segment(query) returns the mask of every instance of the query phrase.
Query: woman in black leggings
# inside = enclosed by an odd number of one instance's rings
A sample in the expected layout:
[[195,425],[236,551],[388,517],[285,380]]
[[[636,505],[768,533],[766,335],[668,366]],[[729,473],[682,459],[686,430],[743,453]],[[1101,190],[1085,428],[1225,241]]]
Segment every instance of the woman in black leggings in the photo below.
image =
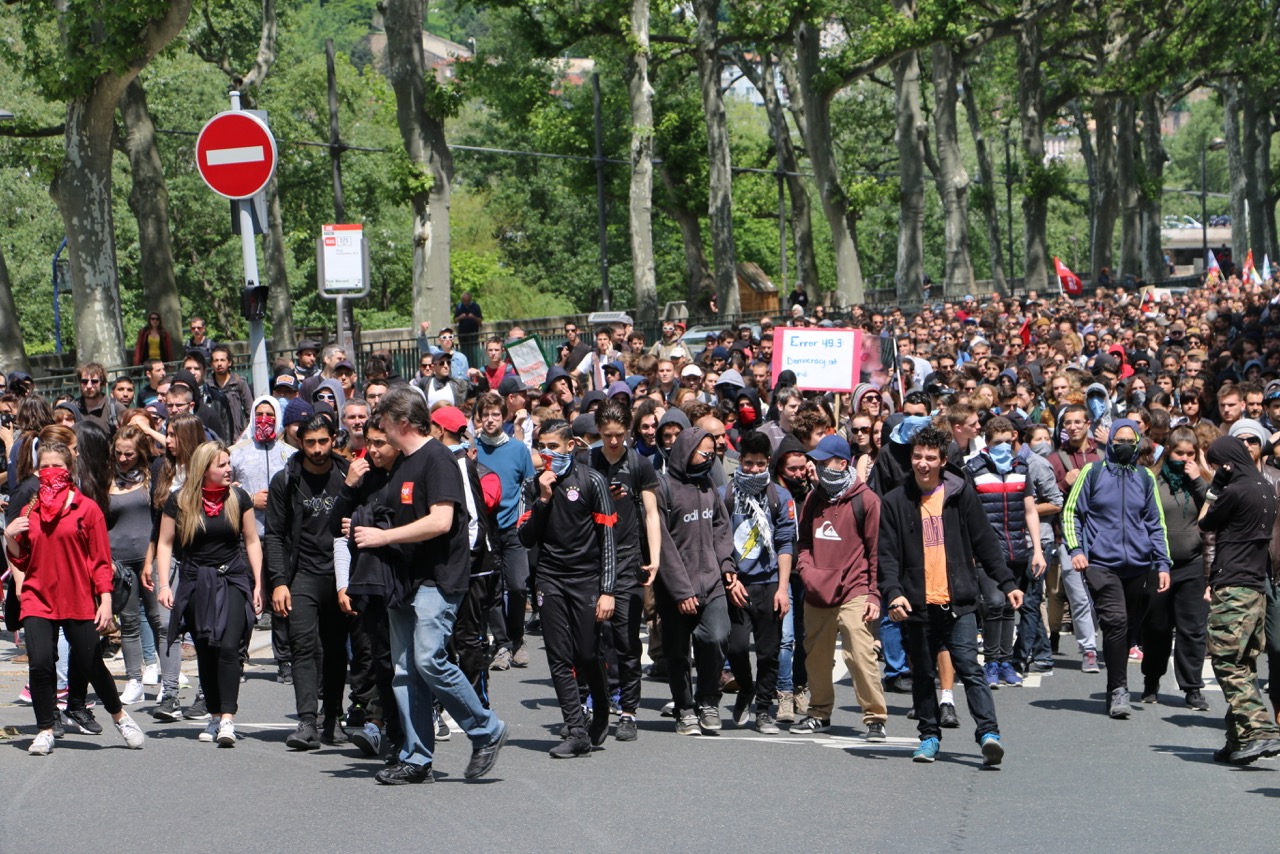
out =
[[[6,547],[20,596],[29,660],[31,694],[39,731],[27,751],[34,756],[52,752],[57,711],[55,700],[55,662],[58,630],[62,630],[69,644],[72,679],[79,673],[85,682],[90,681],[128,747],[138,749],[144,745],[143,733],[123,709],[115,684],[100,655],[100,633],[112,623],[112,573],[109,541],[102,509],[74,486],[74,457],[68,445],[48,440],[38,450],[39,493],[5,529]],[[69,707],[68,714],[83,733],[101,732],[83,703],[84,688],[80,688],[80,708]]]
[[[158,594],[159,603],[171,609],[171,623],[167,637],[170,644],[188,630],[195,639],[198,669],[211,719],[199,740],[209,742],[216,740],[220,747],[234,747],[237,740],[234,724],[240,681],[240,649],[262,608],[261,593],[262,552],[250,496],[231,484],[231,467],[227,447],[219,441],[201,444],[192,455],[184,484],[166,501],[161,520],[157,550]],[[170,584],[170,555],[176,555],[180,582],[176,599]]]

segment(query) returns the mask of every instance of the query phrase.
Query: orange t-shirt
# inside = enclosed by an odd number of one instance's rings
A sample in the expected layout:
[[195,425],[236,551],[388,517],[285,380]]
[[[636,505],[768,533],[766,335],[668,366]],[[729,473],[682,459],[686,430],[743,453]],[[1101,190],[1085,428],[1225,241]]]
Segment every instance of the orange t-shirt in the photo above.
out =
[[950,598],[942,516],[945,494],[945,488],[940,485],[933,493],[923,498],[920,506],[923,540],[926,603],[932,605],[949,604]]

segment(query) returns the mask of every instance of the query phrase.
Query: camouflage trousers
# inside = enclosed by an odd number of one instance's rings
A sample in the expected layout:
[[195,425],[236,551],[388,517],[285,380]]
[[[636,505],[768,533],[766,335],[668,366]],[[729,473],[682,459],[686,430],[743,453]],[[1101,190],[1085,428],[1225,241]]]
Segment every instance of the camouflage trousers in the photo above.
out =
[[1215,676],[1224,693],[1226,704],[1226,740],[1228,745],[1241,745],[1251,740],[1280,737],[1280,730],[1270,715],[1257,686],[1257,660],[1265,645],[1266,598],[1264,593],[1242,587],[1223,587],[1212,591],[1208,622],[1208,647]]

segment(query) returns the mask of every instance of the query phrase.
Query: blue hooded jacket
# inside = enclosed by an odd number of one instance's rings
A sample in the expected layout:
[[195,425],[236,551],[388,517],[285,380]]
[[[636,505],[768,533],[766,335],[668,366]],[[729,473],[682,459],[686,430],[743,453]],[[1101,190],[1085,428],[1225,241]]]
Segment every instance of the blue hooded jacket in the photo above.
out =
[[1122,418],[1114,421],[1110,428],[1104,461],[1088,463],[1081,469],[1063,509],[1063,529],[1065,541],[1071,555],[1084,554],[1092,565],[1113,571],[1122,576],[1134,576],[1149,571],[1169,571],[1171,567],[1165,520],[1154,474],[1146,467],[1133,464],[1122,465],[1115,461],[1114,441],[1117,431],[1127,426],[1139,437],[1140,429],[1136,422]]

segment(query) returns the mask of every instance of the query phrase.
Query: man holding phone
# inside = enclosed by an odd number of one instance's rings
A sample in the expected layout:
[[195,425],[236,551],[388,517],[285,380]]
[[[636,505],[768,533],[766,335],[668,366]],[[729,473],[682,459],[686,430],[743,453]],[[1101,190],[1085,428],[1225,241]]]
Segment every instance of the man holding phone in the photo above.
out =
[[614,593],[615,608],[611,621],[604,627],[603,648],[611,698],[619,706],[620,716],[614,736],[617,741],[634,741],[637,736],[635,716],[639,705],[642,677],[640,627],[643,616],[643,589],[652,585],[657,573],[661,544],[661,530],[656,493],[658,486],[657,474],[649,461],[627,445],[630,419],[627,408],[620,401],[607,401],[593,415],[602,446],[590,451],[590,466],[605,476],[617,515],[614,537],[617,548],[617,580]]

